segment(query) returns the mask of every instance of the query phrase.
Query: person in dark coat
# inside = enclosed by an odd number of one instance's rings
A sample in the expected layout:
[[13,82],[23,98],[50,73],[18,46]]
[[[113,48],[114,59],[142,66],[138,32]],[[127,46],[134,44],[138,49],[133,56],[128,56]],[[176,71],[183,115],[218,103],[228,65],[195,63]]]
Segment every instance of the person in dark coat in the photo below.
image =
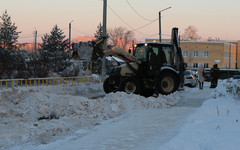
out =
[[210,88],[216,88],[218,83],[218,79],[220,75],[220,71],[217,64],[215,64],[214,63],[213,68],[212,67],[210,72],[211,78],[211,84]]

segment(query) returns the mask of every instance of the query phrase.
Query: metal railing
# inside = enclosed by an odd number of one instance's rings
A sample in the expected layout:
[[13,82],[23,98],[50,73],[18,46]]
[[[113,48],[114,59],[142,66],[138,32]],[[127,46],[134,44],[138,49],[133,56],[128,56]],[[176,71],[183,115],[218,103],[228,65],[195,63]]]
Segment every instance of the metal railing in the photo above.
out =
[[86,84],[92,84],[99,83],[103,83],[105,79],[104,77],[59,77],[55,78],[39,78],[21,79],[5,79],[1,80],[0,78],[0,90],[11,88],[11,89],[25,87],[31,87],[43,86],[47,86],[66,85],[76,85],[81,83]]

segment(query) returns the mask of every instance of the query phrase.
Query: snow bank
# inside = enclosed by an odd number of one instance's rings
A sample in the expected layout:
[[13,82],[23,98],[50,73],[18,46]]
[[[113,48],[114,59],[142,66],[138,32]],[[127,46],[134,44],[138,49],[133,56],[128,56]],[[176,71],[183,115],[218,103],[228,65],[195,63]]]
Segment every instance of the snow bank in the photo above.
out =
[[212,94],[210,99],[204,102],[201,108],[198,109],[197,112],[190,116],[188,120],[184,126],[180,129],[178,136],[169,141],[168,143],[160,147],[159,150],[188,149],[200,150],[204,149],[219,150],[226,150],[224,149],[232,150],[239,149],[240,145],[239,141],[240,135],[240,108],[239,88],[240,86],[239,81],[235,80],[229,81],[224,81],[224,84],[220,84],[215,90]]
[[168,96],[161,96],[157,98],[151,97],[147,98],[137,95],[120,92],[116,93],[111,93],[102,98],[92,99],[86,97],[92,96],[96,93],[102,92],[102,84],[88,85],[81,84],[77,86],[64,85],[60,86],[53,86],[34,88],[28,88],[9,90],[0,92],[1,99],[0,100],[0,115],[1,119],[0,124],[0,149],[6,149],[18,145],[15,149],[19,149],[24,148],[24,145],[31,145],[47,144],[72,134],[81,129],[84,130],[89,130],[101,124],[105,121],[123,115],[127,112],[138,109],[151,109],[149,108],[159,109],[175,105],[180,98],[181,100],[181,94],[177,92]]

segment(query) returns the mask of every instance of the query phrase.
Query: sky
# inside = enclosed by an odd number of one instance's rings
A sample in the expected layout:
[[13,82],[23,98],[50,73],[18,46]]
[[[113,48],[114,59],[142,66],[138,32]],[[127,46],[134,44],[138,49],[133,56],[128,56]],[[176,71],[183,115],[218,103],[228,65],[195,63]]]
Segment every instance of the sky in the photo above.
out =
[[[170,6],[171,8],[161,13],[162,29],[163,38],[170,38],[171,30],[172,27],[178,27],[181,35],[184,31],[184,29],[191,25],[195,26],[198,30],[199,36],[204,40],[209,37],[214,38],[219,38],[223,40],[240,40],[240,29],[239,31],[240,21],[238,18],[240,2],[239,0],[210,0],[212,1],[204,0],[199,1],[185,0],[113,0],[108,0],[107,21],[107,28],[121,27],[125,27],[129,30],[134,31],[136,40],[140,41],[144,41],[145,38],[159,38],[159,29],[158,12]],[[33,31],[38,30],[38,42],[42,35],[50,32],[54,25],[58,25],[64,32],[67,38],[69,34],[68,29],[69,24],[72,20],[72,38],[80,36],[93,36],[97,29],[97,26],[102,22],[103,14],[103,0],[20,0],[10,0],[6,1],[2,1],[0,7],[0,14],[7,10],[13,21],[18,27],[18,31],[22,32],[18,40],[20,42],[33,42]],[[139,28],[145,26],[145,27],[135,31]],[[153,22],[152,20],[157,20]]]

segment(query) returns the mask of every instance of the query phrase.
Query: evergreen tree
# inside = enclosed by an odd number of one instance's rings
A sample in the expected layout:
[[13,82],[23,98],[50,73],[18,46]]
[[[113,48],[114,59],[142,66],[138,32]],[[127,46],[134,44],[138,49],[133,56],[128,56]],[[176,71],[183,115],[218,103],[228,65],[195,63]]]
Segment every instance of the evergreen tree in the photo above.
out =
[[17,25],[16,27],[15,23],[12,23],[11,18],[8,14],[6,9],[2,16],[0,16],[0,20],[1,18],[2,22],[0,22],[0,43],[5,50],[8,49],[13,49],[17,47],[14,44],[17,42],[18,36],[19,38],[18,34],[22,32],[17,32]]
[[11,17],[8,14],[6,9],[2,16],[0,16],[0,59],[0,78],[14,78],[13,72],[19,69],[21,69],[19,64],[23,64],[24,62],[24,60],[23,59],[19,59],[19,54],[16,50],[16,46],[15,43],[16,43],[19,36],[17,35],[22,32],[17,32],[17,26],[11,21]]
[[62,30],[56,25],[55,25],[50,33],[51,34],[45,34],[42,38],[43,43],[41,45],[40,54],[40,58],[41,62],[44,66],[48,68],[47,70],[51,69],[54,71],[58,71],[58,68],[61,67],[66,66],[69,62],[71,56],[69,55],[67,51],[68,49],[68,39],[64,40],[65,36]]
[[103,28],[102,30],[103,26],[102,27],[101,22],[97,27],[96,33],[94,35],[97,39],[101,39],[103,34]]

